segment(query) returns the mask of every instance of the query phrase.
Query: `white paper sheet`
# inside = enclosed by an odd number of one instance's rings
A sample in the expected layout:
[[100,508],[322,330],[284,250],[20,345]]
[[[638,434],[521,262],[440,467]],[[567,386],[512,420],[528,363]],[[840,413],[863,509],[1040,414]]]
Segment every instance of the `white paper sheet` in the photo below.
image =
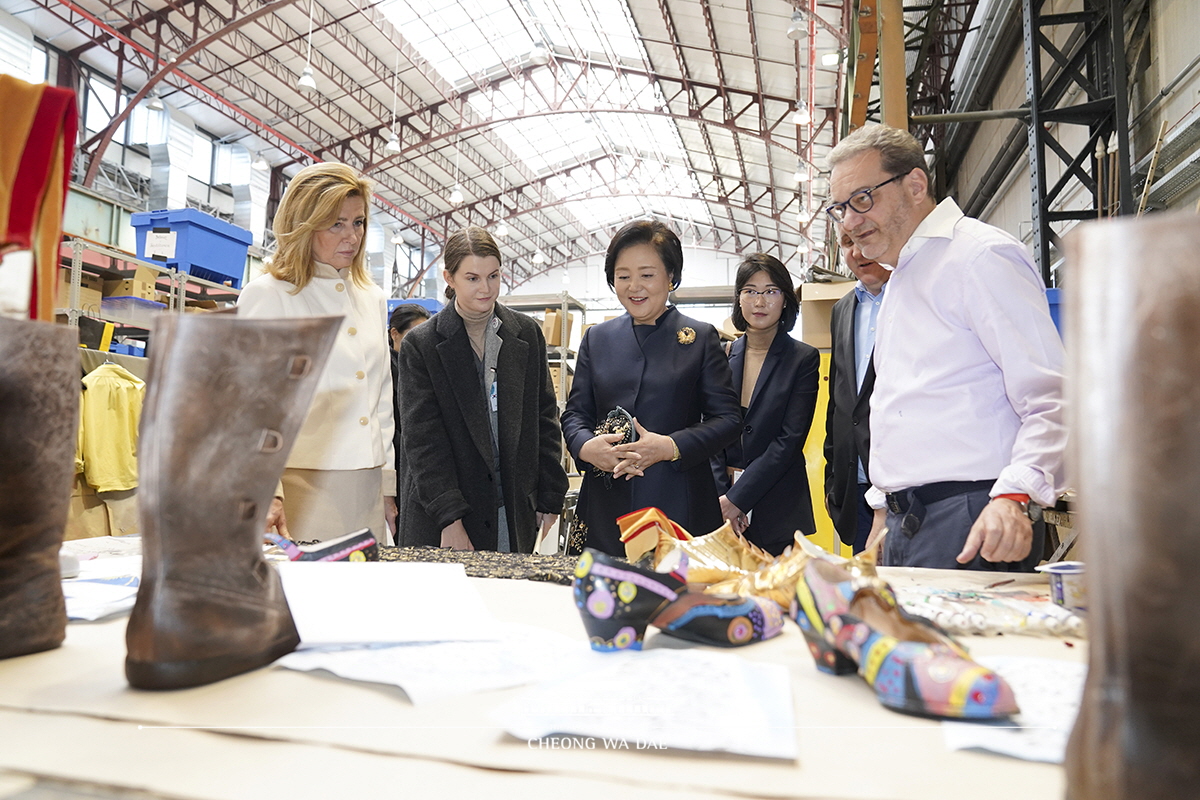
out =
[[142,570],[142,556],[138,555],[101,557],[80,561],[80,569],[77,579],[82,580],[93,580],[132,577],[140,577]]
[[459,564],[376,562],[288,562],[277,564],[288,602],[304,647],[344,644],[401,643],[444,641],[480,641],[497,639],[497,624]]
[[493,717],[512,735],[529,741],[533,748],[580,747],[595,749],[656,750],[666,748],[723,752],[792,760],[798,756],[791,687],[787,669],[783,665],[752,662],[735,655],[692,650],[601,653],[592,668],[533,688],[495,710]]
[[597,656],[586,643],[551,631],[526,625],[509,624],[499,628],[499,640],[492,642],[455,642],[362,646],[336,646],[308,649],[289,654],[275,663],[299,671],[326,670],[347,679],[395,685],[402,688],[415,705],[459,695],[523,685],[577,673]]
[[129,536],[103,536],[71,540],[63,542],[62,549],[74,554],[82,560],[89,557],[120,556],[127,556],[142,555],[142,540],[139,534]]
[[989,724],[950,722],[943,722],[944,741],[949,749],[981,749],[1026,760],[1053,763],[1063,763],[1068,738],[1078,712],[1087,666],[1083,663],[1041,658],[994,656],[977,659],[980,663],[998,672],[1012,687],[1021,713],[1010,722]]
[[126,612],[132,609],[137,594],[139,579],[135,576],[111,581],[71,580],[62,582],[65,600],[68,619],[95,621],[114,614]]

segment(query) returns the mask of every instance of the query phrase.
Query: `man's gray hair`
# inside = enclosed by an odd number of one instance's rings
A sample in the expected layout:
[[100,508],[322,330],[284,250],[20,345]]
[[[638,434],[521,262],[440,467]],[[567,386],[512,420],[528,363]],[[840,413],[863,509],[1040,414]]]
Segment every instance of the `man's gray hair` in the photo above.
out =
[[921,144],[907,131],[885,125],[872,125],[857,129],[836,145],[829,154],[827,161],[831,170],[839,164],[870,150],[879,151],[883,171],[893,175],[907,174],[917,167],[924,172],[932,190],[932,181]]

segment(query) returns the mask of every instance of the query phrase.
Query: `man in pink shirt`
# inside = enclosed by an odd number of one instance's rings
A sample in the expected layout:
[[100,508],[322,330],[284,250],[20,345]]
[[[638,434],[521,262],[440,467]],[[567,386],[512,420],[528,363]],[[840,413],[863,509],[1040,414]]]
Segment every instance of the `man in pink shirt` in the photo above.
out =
[[1042,554],[1042,529],[1031,522],[1030,504],[1053,505],[1064,486],[1062,459],[1066,436],[1062,397],[1063,348],[1049,313],[1041,278],[1024,245],[1005,231],[964,216],[953,200],[934,201],[922,147],[908,132],[885,126],[872,126],[848,136],[830,153],[832,201],[826,210],[864,255],[893,271],[878,317],[874,360],[876,382],[871,402],[870,503],[876,510],[872,541],[886,525],[885,564],[1005,570],[1033,568]]

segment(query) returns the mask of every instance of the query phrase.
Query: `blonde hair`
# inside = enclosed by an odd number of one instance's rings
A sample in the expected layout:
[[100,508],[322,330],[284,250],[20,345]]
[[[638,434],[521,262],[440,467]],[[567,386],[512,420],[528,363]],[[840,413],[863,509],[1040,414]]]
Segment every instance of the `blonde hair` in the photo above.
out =
[[363,236],[350,267],[350,278],[356,285],[367,286],[372,282],[365,266],[366,232],[372,191],[372,182],[352,168],[340,162],[317,163],[301,170],[290,182],[276,212],[272,225],[276,241],[276,249],[268,270],[273,277],[294,284],[299,292],[314,278],[315,265],[312,253],[312,239],[315,232],[328,228],[336,222],[343,203],[349,197],[362,197],[364,202]]
[[[456,274],[465,258],[472,255],[480,258],[495,257],[499,263],[503,263],[500,249],[492,236],[486,229],[476,226],[469,226],[450,235],[443,248],[442,253],[444,268],[452,275]],[[455,296],[453,288],[447,285],[444,293],[448,300]]]

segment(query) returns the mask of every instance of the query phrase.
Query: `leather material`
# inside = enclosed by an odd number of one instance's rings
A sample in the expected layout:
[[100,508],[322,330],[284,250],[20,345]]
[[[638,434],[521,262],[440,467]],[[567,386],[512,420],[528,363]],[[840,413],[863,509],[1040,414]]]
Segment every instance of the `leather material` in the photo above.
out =
[[0,318],[0,659],[59,647],[65,636],[66,617],[58,556],[68,515],[79,412],[80,376],[77,330],[60,325]]
[[1066,237],[1067,276],[1068,410],[1073,413],[1069,476],[1078,490],[1077,523],[1085,547],[1089,650],[1089,667],[1080,709],[1066,754],[1067,797],[1073,800],[1158,800],[1195,798],[1200,779],[1200,615],[1195,611],[1200,604],[1200,510],[1195,491],[1200,479],[1200,331],[1196,311],[1200,295],[1200,274],[1195,265],[1200,236],[1195,213],[1181,213],[1082,224]]
[[142,414],[139,447],[143,569],[139,593],[127,627],[126,677],[136,688],[169,689],[205,684],[268,664],[300,643],[277,573],[262,557],[263,528],[275,488],[310,404],[342,318],[338,317],[248,320],[226,314],[159,316],[152,331],[150,368]]

